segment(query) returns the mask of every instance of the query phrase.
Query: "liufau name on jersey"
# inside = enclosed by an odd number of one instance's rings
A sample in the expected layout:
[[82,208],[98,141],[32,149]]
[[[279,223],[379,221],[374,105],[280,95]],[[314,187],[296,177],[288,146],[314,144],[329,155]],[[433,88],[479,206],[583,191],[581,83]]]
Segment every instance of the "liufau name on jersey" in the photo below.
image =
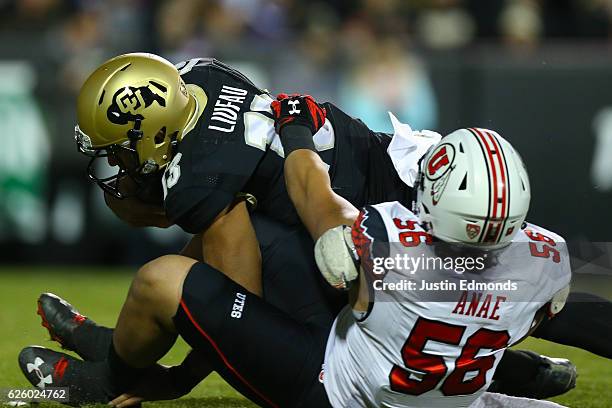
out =
[[[77,106],[78,124],[75,128],[75,139],[80,152],[90,157],[88,175],[111,197],[119,199],[134,195],[145,203],[164,207],[163,215],[189,233],[201,233],[238,198],[247,195],[258,211],[280,222],[295,224],[299,220],[286,192],[283,172],[284,152],[274,127],[270,93],[259,88],[240,72],[214,59],[196,58],[175,65],[154,54],[134,53],[121,55],[106,61],[91,74],[80,89]],[[327,165],[334,190],[357,206],[410,198],[410,186],[402,182],[427,148],[436,142],[436,138],[424,138],[398,137],[372,131],[359,120],[352,118],[330,103],[324,103],[328,118],[313,138],[317,152]],[[97,159],[107,158],[110,165],[118,168],[116,175],[100,174]],[[409,166],[397,166],[397,157],[412,157]],[[130,188],[129,178],[135,183],[137,188]]]
[[[189,232],[200,232],[240,193],[247,193],[256,198],[258,211],[286,223],[297,223],[298,218],[286,192],[283,172],[284,152],[275,129],[270,105],[272,98],[266,91],[259,88],[241,73],[214,59],[196,58],[176,65],[189,90],[199,99],[201,112],[197,122],[192,130],[184,136],[173,160],[164,174],[165,208],[170,219]],[[392,139],[390,135],[372,131],[359,120],[352,118],[331,103],[324,103],[328,118],[323,126],[314,136],[315,146],[323,161],[329,165],[329,173],[335,191],[357,206],[410,197],[410,188],[402,182],[387,151]],[[420,137],[427,147],[438,140]],[[426,149],[420,148],[422,155]]]

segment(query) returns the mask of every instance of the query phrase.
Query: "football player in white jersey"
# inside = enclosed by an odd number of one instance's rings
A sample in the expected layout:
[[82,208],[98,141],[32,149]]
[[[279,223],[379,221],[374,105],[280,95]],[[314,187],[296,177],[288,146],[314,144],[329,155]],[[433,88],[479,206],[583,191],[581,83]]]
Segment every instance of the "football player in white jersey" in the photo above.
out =
[[[278,122],[287,157],[285,164],[287,188],[303,222],[316,240],[315,251],[318,266],[330,284],[339,288],[351,288],[351,303],[336,318],[326,346],[323,380],[332,407],[440,407],[521,406],[527,403],[523,400],[485,392],[504,351],[527,336],[545,316],[551,318],[563,308],[568,294],[571,277],[569,258],[563,238],[552,232],[525,222],[530,200],[529,178],[521,158],[511,145],[496,132],[477,128],[458,130],[445,137],[424,156],[419,167],[415,212],[396,202],[367,206],[360,212],[332,190],[324,163],[311,151],[308,130],[297,118],[291,123],[287,120]],[[555,404],[533,400],[528,406],[550,406]],[[295,112],[301,106],[297,97],[290,105]]]

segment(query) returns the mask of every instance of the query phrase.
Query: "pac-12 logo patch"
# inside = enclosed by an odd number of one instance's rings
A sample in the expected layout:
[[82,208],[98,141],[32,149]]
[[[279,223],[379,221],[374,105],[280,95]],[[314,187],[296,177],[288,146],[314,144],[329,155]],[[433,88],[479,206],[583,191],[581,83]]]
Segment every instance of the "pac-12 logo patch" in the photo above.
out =
[[466,227],[466,233],[469,239],[474,239],[480,233],[481,229],[480,225],[474,224],[467,224]]

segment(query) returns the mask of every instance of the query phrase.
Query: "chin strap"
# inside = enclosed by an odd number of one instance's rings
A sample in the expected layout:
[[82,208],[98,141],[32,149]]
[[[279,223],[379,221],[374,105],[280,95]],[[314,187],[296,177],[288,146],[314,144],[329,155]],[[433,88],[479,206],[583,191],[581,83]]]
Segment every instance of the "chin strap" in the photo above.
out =
[[422,171],[422,167],[425,157],[427,157],[433,147],[432,145],[418,160],[417,163],[417,170],[418,172],[412,190],[411,202],[410,208],[412,208],[412,212],[418,215],[419,213],[418,203],[418,199],[419,191],[422,192],[424,191],[424,172]]
[[170,155],[169,159],[175,158],[174,157],[177,152],[179,143],[178,138],[178,132],[174,132],[170,137],[170,147],[169,151]]
[[127,132],[127,136],[130,141],[130,147],[134,149],[136,149],[136,142],[142,139],[143,135],[143,131],[141,129],[141,124],[142,120],[138,118],[136,118],[134,123],[134,127]]

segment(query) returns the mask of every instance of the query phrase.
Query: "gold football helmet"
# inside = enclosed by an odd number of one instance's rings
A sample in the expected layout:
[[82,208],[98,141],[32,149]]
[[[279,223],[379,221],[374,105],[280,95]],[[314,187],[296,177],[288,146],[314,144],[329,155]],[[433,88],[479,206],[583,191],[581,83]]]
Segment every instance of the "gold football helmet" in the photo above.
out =
[[[123,196],[118,187],[120,179],[127,175],[140,184],[151,175],[155,175],[170,162],[189,122],[194,117],[196,102],[189,92],[177,69],[168,61],[156,55],[144,53],[133,53],[118,56],[105,62],[90,75],[81,88],[77,104],[78,123],[75,128],[75,138],[79,151],[91,158],[88,168],[88,174],[102,189],[118,198]],[[107,157],[110,165],[119,165],[119,172],[112,177],[100,178],[96,176],[94,162],[101,157]]]

